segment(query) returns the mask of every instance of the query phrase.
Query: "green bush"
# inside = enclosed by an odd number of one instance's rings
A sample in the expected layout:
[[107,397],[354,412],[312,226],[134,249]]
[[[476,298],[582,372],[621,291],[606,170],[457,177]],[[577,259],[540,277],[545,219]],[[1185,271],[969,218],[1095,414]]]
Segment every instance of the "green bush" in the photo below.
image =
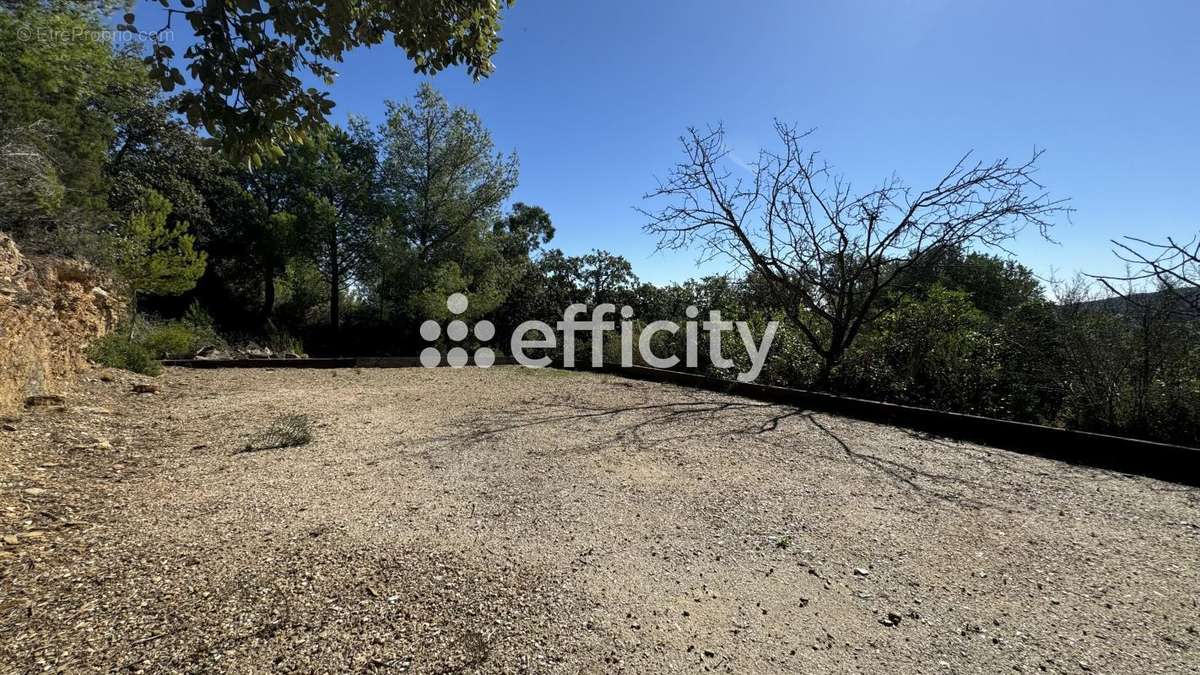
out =
[[117,331],[108,334],[93,342],[88,349],[88,357],[93,361],[104,366],[126,370],[144,375],[155,376],[161,373],[161,365],[150,352],[142,345],[130,340],[127,332]]
[[199,301],[193,300],[186,311],[181,321],[190,327],[196,332],[210,334],[215,337],[214,324],[212,317],[201,305]]
[[190,327],[181,323],[172,322],[151,326],[139,335],[137,339],[141,346],[155,358],[161,359],[168,358],[187,358],[192,356],[198,348],[203,346],[196,332]]
[[922,297],[905,297],[894,311],[880,318],[858,342],[843,368],[843,386],[861,395],[948,410],[990,413],[994,407],[992,400],[1001,365],[995,359],[996,347],[987,316],[974,306],[965,292],[947,289],[936,284]]
[[205,313],[194,307],[181,321],[151,322],[139,317],[133,327],[126,323],[120,325],[112,332],[94,342],[87,352],[91,360],[102,365],[148,375],[157,375],[162,371],[158,360],[170,358],[188,358],[205,345],[223,345],[224,341],[214,331]]
[[172,358],[190,358],[201,348],[207,346],[224,346],[225,342],[214,330],[211,317],[194,301],[181,320],[154,322],[140,321],[137,330],[133,331],[136,341],[157,359]]

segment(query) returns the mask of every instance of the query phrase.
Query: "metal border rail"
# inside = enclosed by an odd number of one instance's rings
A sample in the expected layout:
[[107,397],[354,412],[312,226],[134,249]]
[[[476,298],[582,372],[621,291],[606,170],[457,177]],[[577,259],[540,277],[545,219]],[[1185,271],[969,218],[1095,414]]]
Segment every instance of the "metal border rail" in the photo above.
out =
[[[607,365],[601,368],[576,368],[582,371],[596,370],[621,377],[665,383],[729,394],[874,422],[880,422],[926,432],[937,436],[975,442],[1068,463],[1151,477],[1200,488],[1200,449],[1129,438],[937,410],[775,386],[740,382],[669,370]],[[164,360],[163,366],[198,368],[393,368],[421,367],[417,357],[340,357],[296,359]],[[514,365],[511,357],[498,357],[495,365]]]

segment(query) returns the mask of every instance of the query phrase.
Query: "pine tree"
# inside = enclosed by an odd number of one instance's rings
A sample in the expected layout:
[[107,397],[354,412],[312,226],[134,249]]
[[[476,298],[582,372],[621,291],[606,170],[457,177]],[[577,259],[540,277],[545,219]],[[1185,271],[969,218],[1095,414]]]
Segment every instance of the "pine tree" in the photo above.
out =
[[169,225],[168,220],[173,208],[170,202],[157,192],[148,191],[137,210],[124,222],[112,242],[112,266],[126,283],[131,307],[131,324],[136,324],[137,296],[142,293],[161,295],[177,295],[192,289],[203,274],[207,263],[207,253],[195,249],[194,237],[187,233],[189,223],[181,221]]

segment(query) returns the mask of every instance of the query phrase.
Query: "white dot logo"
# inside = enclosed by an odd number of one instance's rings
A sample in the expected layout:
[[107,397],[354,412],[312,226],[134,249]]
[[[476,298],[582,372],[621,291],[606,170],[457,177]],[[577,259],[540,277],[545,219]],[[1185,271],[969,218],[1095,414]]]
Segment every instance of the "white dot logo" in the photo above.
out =
[[[445,335],[452,342],[463,342],[472,332],[480,342],[487,342],[495,336],[495,327],[490,321],[484,320],[477,322],[472,329],[462,320],[455,318],[446,326]],[[446,364],[453,368],[462,368],[469,364],[470,357],[466,349],[460,346],[453,346],[446,355]],[[446,305],[451,314],[458,315],[465,313],[469,306],[468,298],[463,293],[454,293],[446,300]],[[422,338],[429,343],[435,341],[442,336],[442,326],[434,320],[426,320],[421,325],[419,331]],[[420,365],[429,368],[441,366],[442,354],[437,348],[432,346],[424,349],[420,354]],[[494,365],[495,357],[493,350],[487,347],[481,347],[474,352],[474,362],[477,367],[486,368]]]

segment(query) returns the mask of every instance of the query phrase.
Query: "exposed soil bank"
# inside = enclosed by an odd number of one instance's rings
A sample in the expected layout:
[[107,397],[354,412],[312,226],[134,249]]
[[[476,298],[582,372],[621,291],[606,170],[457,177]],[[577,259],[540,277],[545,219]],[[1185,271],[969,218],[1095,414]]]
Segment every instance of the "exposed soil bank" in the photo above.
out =
[[103,287],[105,282],[98,270],[82,262],[45,256],[26,258],[7,235],[0,232],[0,413],[10,413],[20,408],[28,396],[59,394],[73,386],[79,372],[87,368],[84,351],[88,343],[112,329],[121,306]]

